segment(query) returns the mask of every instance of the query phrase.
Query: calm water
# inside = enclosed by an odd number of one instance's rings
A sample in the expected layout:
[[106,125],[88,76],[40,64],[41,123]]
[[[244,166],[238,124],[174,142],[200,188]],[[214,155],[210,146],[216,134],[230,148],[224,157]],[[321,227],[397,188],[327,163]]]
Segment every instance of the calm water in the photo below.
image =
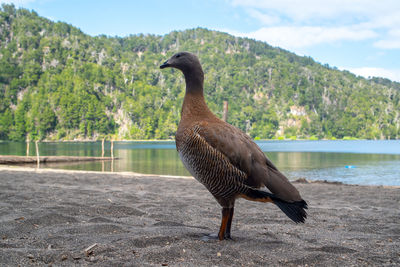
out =
[[[302,178],[335,181],[353,184],[400,185],[400,141],[370,141],[358,140],[356,141],[261,141],[257,143],[261,148],[280,170],[286,174],[290,179]],[[41,164],[41,167],[82,170],[125,172],[134,172],[154,174],[183,175],[189,175],[183,166],[176,151],[174,142],[114,142],[114,155],[120,159],[114,161],[59,164]],[[39,143],[40,155],[95,156],[101,156],[101,142],[78,142],[76,143]],[[0,155],[26,155],[26,143],[4,142],[0,144]],[[110,156],[110,143],[106,143],[106,156]],[[30,155],[35,155],[34,144],[30,144]]]

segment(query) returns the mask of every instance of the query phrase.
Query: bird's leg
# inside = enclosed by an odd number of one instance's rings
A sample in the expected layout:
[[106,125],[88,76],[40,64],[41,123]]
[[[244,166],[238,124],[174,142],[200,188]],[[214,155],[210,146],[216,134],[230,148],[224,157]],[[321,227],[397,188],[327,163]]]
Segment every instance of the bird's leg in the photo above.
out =
[[222,208],[222,219],[220,229],[218,235],[219,240],[227,239],[227,238],[231,239],[230,235],[231,225],[233,214],[233,207],[231,208],[224,208],[226,207]]
[[227,226],[225,233],[225,239],[231,239],[231,228],[232,220],[234,212],[234,207],[230,208],[229,209],[229,215],[228,219]]
[[229,208],[224,208],[226,207],[222,208],[222,217],[220,229],[218,235],[219,240],[223,240],[224,239],[227,226],[227,225],[229,218]]

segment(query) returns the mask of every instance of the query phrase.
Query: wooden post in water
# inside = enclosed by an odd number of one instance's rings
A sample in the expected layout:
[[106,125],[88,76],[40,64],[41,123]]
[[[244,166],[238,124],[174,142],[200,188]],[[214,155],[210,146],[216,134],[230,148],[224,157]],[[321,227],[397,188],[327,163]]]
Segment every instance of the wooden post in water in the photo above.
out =
[[[105,137],[103,137],[102,142],[102,150],[101,157],[104,158],[105,150],[104,149]],[[104,162],[102,159],[101,163],[102,161],[102,172],[104,172]]]
[[113,142],[114,142],[111,138],[111,158],[114,159],[113,146],[114,146]]
[[228,101],[223,101],[223,116],[222,120],[226,122],[227,122],[228,116]]
[[29,137],[26,141],[26,156],[29,156],[29,146],[30,144]]
[[37,162],[37,168],[41,167],[40,166],[40,158],[39,153],[38,140],[36,140],[35,143],[36,150]]
[[111,163],[111,172],[113,172],[114,166],[114,154],[113,149],[114,145],[114,141],[111,139],[111,160],[112,158]]
[[104,157],[104,146],[105,138],[103,138],[102,141],[102,152],[101,157]]

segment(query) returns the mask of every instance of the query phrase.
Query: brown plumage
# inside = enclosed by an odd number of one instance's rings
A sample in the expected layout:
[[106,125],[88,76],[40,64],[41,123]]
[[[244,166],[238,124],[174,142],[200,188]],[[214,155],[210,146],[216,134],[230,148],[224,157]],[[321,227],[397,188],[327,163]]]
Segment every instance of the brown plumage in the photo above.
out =
[[[193,54],[186,52],[181,52],[174,55],[163,64],[159,68],[173,67],[181,70],[184,74],[186,85],[186,91],[181,113],[181,118],[176,135],[176,147],[182,162],[192,175],[209,190],[222,207],[222,221],[218,236],[220,240],[230,238],[230,233],[235,201],[239,197],[254,201],[271,202],[275,204],[290,218],[295,222],[304,222],[306,215],[307,204],[301,197],[298,191],[265,155],[257,145],[247,135],[237,128],[217,118],[209,109],[206,104],[203,93],[204,74],[198,58]],[[266,186],[270,192],[257,189]]]

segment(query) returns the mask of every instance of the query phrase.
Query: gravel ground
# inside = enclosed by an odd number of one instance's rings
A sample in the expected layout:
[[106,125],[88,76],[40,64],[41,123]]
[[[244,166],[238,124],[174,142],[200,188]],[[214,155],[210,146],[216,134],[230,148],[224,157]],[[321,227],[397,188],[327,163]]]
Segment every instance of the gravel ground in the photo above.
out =
[[54,265],[58,266],[85,265],[102,266],[260,266],[339,266],[364,265],[389,266],[400,265],[400,191],[399,187],[360,186],[314,182],[294,183],[309,204],[309,216],[305,224],[294,224],[273,204],[237,200],[232,227],[232,240],[221,241],[204,239],[205,235],[217,232],[220,224],[220,207],[204,187],[193,179],[150,175],[85,172],[0,167],[0,266]]

